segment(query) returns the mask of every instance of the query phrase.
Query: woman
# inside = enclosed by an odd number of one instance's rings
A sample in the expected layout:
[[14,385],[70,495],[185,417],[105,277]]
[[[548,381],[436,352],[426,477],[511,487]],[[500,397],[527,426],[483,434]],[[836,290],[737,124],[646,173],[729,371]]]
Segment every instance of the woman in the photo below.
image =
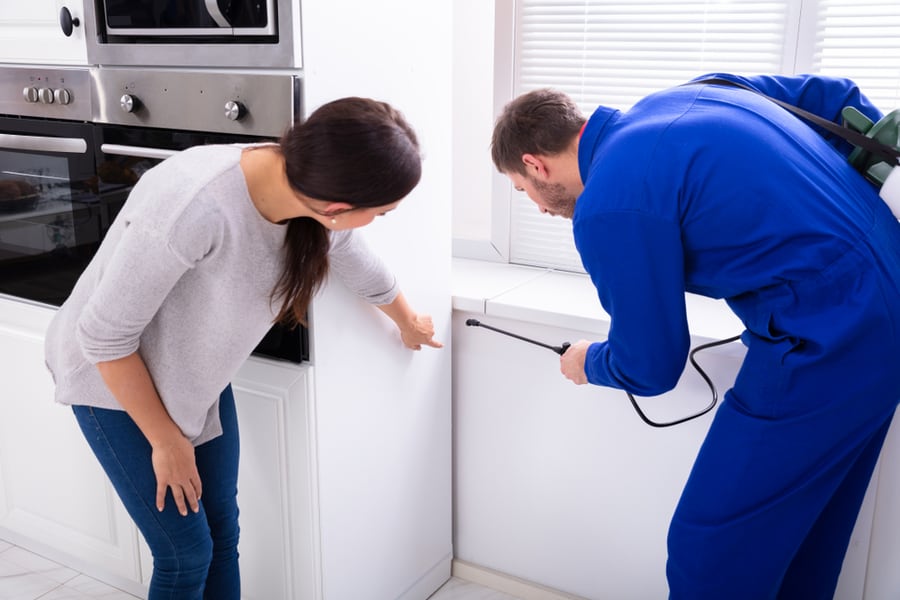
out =
[[400,114],[387,104],[363,98],[346,98],[323,105],[304,122],[291,127],[278,144],[203,146],[189,149],[149,170],[138,182],[97,253],[49,327],[45,356],[56,383],[56,401],[72,406],[83,433],[154,554],[154,570],[148,598],[240,598],[237,503],[238,439],[234,401],[229,381],[275,321],[296,325],[303,322],[311,299],[331,267],[350,289],[379,308],[397,324],[402,341],[408,348],[438,347],[430,317],[413,313],[392,276],[351,231],[392,210],[417,185],[422,171],[416,135]]

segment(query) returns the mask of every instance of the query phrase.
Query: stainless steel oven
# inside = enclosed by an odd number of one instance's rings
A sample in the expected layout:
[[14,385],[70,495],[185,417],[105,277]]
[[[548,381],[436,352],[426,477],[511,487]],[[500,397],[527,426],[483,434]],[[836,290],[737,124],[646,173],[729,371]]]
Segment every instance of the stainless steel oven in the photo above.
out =
[[[0,293],[50,305],[59,305],[66,297],[141,175],[173,153],[194,145],[213,143],[238,143],[277,139],[290,122],[300,115],[300,79],[296,74],[205,70],[102,68],[61,68],[2,66],[0,70]],[[289,330],[276,325],[256,350],[259,355],[298,362],[309,359],[307,330],[301,328]]]
[[300,68],[301,62],[299,2],[290,0],[85,0],[84,15],[88,59],[91,64],[106,65],[283,68]]
[[0,70],[0,292],[50,304],[58,304],[67,297],[72,285],[98,246],[109,218],[102,213],[96,170],[93,128],[91,124],[91,82],[87,69],[27,69],[8,67]]

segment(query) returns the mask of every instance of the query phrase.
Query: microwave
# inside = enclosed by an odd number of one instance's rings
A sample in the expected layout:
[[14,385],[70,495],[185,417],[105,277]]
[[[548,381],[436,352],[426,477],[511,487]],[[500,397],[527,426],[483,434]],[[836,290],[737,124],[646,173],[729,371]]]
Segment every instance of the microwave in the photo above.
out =
[[88,62],[100,66],[132,66],[297,69],[301,68],[300,12],[299,3],[292,0],[84,0],[84,22]]
[[168,38],[217,37],[227,38],[244,36],[260,38],[260,41],[277,36],[276,24],[275,0],[178,0],[167,2],[160,2],[156,0],[102,0],[103,19],[106,35],[111,37],[163,39]]

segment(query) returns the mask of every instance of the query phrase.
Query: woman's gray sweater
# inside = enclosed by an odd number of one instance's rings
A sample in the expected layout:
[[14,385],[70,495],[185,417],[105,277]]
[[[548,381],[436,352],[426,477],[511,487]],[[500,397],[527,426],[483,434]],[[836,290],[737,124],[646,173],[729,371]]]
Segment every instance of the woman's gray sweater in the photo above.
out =
[[[146,364],[167,411],[186,437],[198,445],[219,435],[218,396],[272,325],[279,305],[271,303],[271,293],[281,272],[286,226],[271,223],[261,216],[250,197],[239,162],[243,146],[219,145],[187,149],[144,173],[103,241],[97,253],[54,318],[46,335],[45,358],[56,384],[56,400],[61,403],[122,410],[101,377],[95,363],[121,358],[138,351]],[[391,303],[399,291],[394,277],[353,231],[331,233],[330,270],[358,295],[373,304]]]

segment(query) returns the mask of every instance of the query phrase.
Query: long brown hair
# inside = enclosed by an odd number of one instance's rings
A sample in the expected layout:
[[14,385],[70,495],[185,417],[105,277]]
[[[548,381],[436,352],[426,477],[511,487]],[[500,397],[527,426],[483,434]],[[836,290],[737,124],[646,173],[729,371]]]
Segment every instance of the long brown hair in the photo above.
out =
[[[359,97],[349,97],[323,104],[304,121],[295,124],[281,137],[280,147],[285,159],[287,180],[292,187],[311,199],[346,203],[358,208],[386,206],[402,199],[418,184],[421,176],[421,157],[416,134],[398,111],[386,103]],[[304,323],[309,304],[328,272],[329,231],[313,218],[295,218],[287,224],[284,268],[272,294],[282,301],[277,320],[293,325]]]

